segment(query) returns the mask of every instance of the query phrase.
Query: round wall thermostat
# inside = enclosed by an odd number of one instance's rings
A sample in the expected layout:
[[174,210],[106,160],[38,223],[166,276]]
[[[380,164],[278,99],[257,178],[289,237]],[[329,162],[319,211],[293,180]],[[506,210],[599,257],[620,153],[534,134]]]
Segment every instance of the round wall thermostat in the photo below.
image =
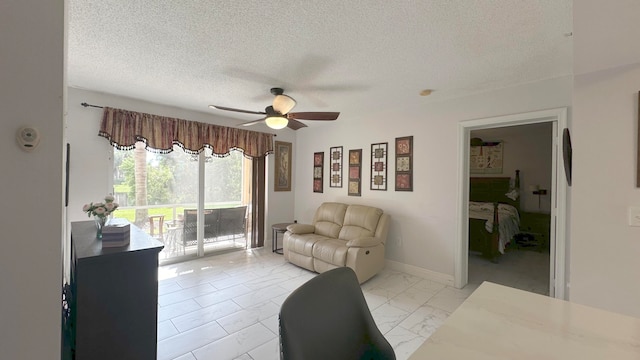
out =
[[20,128],[17,133],[17,141],[19,145],[23,150],[28,151],[33,151],[38,145],[40,141],[40,137],[38,131],[34,128],[29,126],[25,126]]

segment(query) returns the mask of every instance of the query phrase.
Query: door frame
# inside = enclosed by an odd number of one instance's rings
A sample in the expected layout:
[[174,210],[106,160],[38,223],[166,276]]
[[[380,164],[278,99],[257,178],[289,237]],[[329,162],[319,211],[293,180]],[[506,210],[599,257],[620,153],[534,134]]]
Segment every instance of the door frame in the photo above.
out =
[[550,297],[564,299],[566,286],[566,242],[567,230],[566,221],[568,184],[566,178],[561,149],[562,129],[567,128],[567,107],[471,120],[461,121],[458,125],[458,147],[459,151],[458,166],[458,238],[455,249],[454,285],[458,288],[464,287],[468,282],[468,257],[469,251],[468,232],[469,170],[470,142],[470,131],[475,130],[550,122],[553,124],[552,158],[551,211],[550,236],[550,269],[549,273]]

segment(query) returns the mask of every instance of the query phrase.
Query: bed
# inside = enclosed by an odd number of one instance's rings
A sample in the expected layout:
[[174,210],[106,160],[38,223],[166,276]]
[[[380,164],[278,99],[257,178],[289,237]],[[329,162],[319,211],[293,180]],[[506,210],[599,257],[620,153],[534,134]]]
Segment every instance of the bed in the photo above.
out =
[[514,236],[519,233],[520,218],[519,213],[519,195],[518,191],[520,182],[519,170],[516,170],[513,186],[510,177],[470,177],[469,206],[469,250],[480,253],[486,258],[496,262]]

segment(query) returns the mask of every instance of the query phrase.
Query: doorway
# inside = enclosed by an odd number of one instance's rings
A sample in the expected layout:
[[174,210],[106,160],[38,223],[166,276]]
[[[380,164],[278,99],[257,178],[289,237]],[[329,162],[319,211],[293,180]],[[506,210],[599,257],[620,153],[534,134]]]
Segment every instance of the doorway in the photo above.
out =
[[[458,190],[459,222],[455,264],[454,283],[456,287],[460,288],[466,285],[469,279],[469,229],[468,225],[469,217],[469,210],[470,146],[471,132],[479,130],[532,124],[549,123],[552,128],[551,184],[548,194],[550,207],[549,212],[549,296],[563,299],[565,295],[565,267],[566,193],[567,185],[562,158],[562,152],[558,145],[562,143],[559,135],[566,126],[566,108],[555,109],[466,121],[460,122],[458,131],[459,150],[459,173]],[[529,191],[526,188],[519,191]]]

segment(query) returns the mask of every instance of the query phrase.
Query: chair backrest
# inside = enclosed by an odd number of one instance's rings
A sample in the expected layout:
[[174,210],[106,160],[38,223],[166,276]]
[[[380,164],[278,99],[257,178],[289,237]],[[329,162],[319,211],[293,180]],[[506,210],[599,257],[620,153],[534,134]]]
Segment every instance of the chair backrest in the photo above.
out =
[[149,218],[150,231],[150,235],[153,237],[159,238],[163,238],[164,219],[164,215],[151,215],[147,218]]
[[280,358],[286,360],[367,359],[395,359],[394,351],[377,327],[370,312],[354,271],[348,267],[341,267],[321,273],[291,293],[282,305],[279,318],[280,334]]
[[183,245],[187,245],[188,242],[192,242],[197,239],[197,210],[191,209],[184,209],[184,216],[183,221],[184,219],[183,230]]
[[228,208],[223,208],[218,210],[220,210],[218,234],[220,236],[237,235],[244,235],[245,233],[247,206],[238,206],[240,207]]

